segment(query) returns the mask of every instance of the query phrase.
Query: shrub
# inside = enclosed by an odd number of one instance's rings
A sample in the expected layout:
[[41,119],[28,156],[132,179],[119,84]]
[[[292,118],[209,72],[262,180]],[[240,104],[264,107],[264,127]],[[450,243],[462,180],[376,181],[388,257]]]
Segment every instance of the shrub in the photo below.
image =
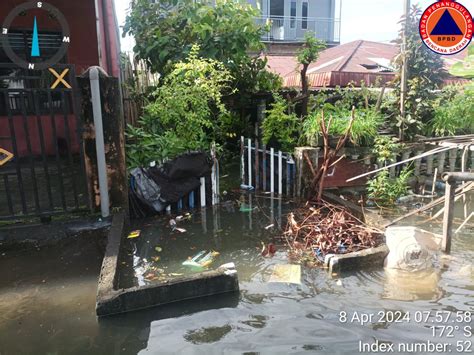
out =
[[[353,144],[361,146],[371,146],[378,133],[378,129],[383,122],[383,117],[372,109],[356,110],[356,118],[351,129],[350,139]],[[350,109],[340,107],[336,107],[330,104],[326,104],[324,111],[326,122],[332,115],[332,120],[329,129],[329,133],[334,136],[342,136],[346,131],[352,114]],[[321,114],[313,111],[303,124],[303,133],[307,144],[314,145],[314,142],[317,142],[317,137],[320,133],[320,126]]]
[[[369,198],[379,205],[386,206],[394,205],[397,199],[407,193],[408,185],[408,180],[411,176],[412,172],[410,166],[406,166],[400,173],[399,177],[395,178],[390,178],[388,169],[380,171],[373,179],[369,180],[367,189],[369,193]],[[387,136],[382,136],[375,139],[375,145],[372,152],[377,156],[377,161],[385,166],[390,162],[395,160],[402,148],[402,146],[397,140]]]
[[173,71],[165,78],[163,83],[152,95],[153,99],[145,108],[138,127],[129,126],[127,134],[129,139],[127,154],[131,167],[147,165],[150,161],[168,159],[189,150],[207,149],[211,141],[215,139],[219,131],[220,118],[228,113],[222,101],[223,92],[229,91],[228,85],[231,79],[229,72],[220,62],[210,59],[198,58],[197,53],[199,49],[196,45],[185,62],[176,63]]
[[437,136],[444,136],[460,134],[468,134],[474,132],[474,88],[471,86],[465,86],[463,89],[458,86],[451,86],[443,89],[435,104],[434,115],[427,128],[427,133]]
[[289,152],[293,150],[297,142],[297,131],[298,119],[295,113],[290,113],[287,101],[281,96],[277,94],[273,95],[275,100],[270,109],[266,111],[266,116],[262,125],[263,141],[266,145],[272,140],[276,140],[280,145],[282,150]]
[[389,170],[383,170],[378,173],[375,178],[368,181],[368,186],[369,198],[379,205],[384,206],[393,206],[398,198],[407,194],[408,186],[408,181],[412,174],[412,170],[409,167],[405,167],[401,172],[398,178],[389,178]]

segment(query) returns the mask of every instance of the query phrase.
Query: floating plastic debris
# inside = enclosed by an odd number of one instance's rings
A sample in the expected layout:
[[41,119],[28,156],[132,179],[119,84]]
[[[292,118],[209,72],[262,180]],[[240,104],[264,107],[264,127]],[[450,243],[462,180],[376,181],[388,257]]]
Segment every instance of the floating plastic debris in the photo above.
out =
[[241,184],[243,185],[240,185],[240,189],[248,191],[253,191],[254,189],[254,187],[250,185]]
[[130,232],[127,238],[127,239],[131,239],[138,238],[141,234],[141,230],[137,230]]
[[208,252],[205,250],[198,252],[194,257],[190,258],[182,263],[183,266],[195,267],[196,268],[205,268],[212,264],[215,258],[216,257],[221,254],[219,252],[213,251]]
[[261,242],[262,246],[261,255],[264,257],[272,257],[275,255],[276,251],[276,246],[272,243],[267,244],[269,245],[265,245],[264,242]]
[[248,205],[244,203],[241,203],[239,211],[242,212],[252,212],[256,207],[253,208]]
[[285,264],[282,265],[275,265],[271,276],[269,282],[282,283],[301,284],[301,265]]

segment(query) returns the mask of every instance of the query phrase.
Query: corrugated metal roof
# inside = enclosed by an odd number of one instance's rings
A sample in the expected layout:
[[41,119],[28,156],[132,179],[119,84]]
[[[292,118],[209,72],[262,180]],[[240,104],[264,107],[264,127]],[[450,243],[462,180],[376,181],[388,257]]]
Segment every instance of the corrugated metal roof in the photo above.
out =
[[[362,80],[367,85],[375,84],[378,81],[382,85],[391,81],[394,77],[393,69],[390,64],[399,53],[398,45],[361,40],[358,40],[324,50],[317,61],[311,64],[308,69],[308,76],[310,87],[323,87],[346,86],[352,82],[357,86]],[[273,56],[268,56],[268,66],[271,71],[280,75],[284,80],[284,87],[300,87],[300,79],[299,66],[295,56]],[[456,55],[448,57],[444,57],[446,68],[465,57],[466,53],[462,52]]]

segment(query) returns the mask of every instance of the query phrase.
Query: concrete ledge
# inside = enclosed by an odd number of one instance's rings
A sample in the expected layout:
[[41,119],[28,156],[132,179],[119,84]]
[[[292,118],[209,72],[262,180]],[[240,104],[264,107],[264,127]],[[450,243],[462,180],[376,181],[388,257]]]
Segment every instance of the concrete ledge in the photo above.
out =
[[28,224],[8,225],[0,228],[0,251],[44,247],[66,243],[79,239],[96,240],[100,242],[106,239],[108,230],[111,224],[110,220],[98,221],[96,219],[88,218],[84,219],[63,221],[54,221],[50,223],[42,224]]
[[98,316],[104,316],[122,313],[185,300],[230,292],[234,292],[239,290],[237,274],[227,275],[224,269],[204,272],[183,278],[177,278],[169,281],[147,286],[137,287],[110,292],[97,300],[96,312]]
[[239,291],[237,272],[230,272],[224,268],[195,274],[170,280],[152,285],[136,287],[118,290],[116,289],[120,247],[122,238],[125,234],[125,217],[123,213],[114,216],[108,238],[108,242],[99,280],[96,307],[96,313],[99,317],[152,307],[169,303],[230,292]]
[[336,273],[359,270],[364,268],[383,267],[384,265],[384,261],[389,252],[388,246],[384,244],[378,247],[371,248],[356,252],[346,254],[336,255],[326,257],[325,264],[328,268],[330,273]]

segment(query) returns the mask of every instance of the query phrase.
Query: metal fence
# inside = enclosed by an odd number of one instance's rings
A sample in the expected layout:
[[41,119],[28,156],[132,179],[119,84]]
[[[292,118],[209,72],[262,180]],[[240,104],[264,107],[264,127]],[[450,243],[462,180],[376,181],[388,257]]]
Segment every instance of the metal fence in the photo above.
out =
[[0,64],[0,147],[14,155],[13,159],[0,166],[0,219],[8,219],[31,216],[41,216],[87,209],[87,194],[82,143],[81,121],[77,112],[80,98],[77,94],[74,66],[68,65],[56,65],[55,70],[61,74],[67,72],[57,86],[52,88],[57,79],[51,72],[19,69],[13,64]]
[[319,39],[329,43],[340,43],[340,20],[329,18],[310,18],[283,16],[264,16],[257,18],[258,25],[269,25],[269,30],[262,37],[262,41],[303,41],[306,33],[311,32]]
[[276,193],[280,195],[296,196],[296,167],[295,162],[291,154],[277,151],[273,148],[267,148],[264,144],[260,149],[258,140],[254,141],[241,137],[241,181],[244,188],[251,189],[260,190],[264,192]]

